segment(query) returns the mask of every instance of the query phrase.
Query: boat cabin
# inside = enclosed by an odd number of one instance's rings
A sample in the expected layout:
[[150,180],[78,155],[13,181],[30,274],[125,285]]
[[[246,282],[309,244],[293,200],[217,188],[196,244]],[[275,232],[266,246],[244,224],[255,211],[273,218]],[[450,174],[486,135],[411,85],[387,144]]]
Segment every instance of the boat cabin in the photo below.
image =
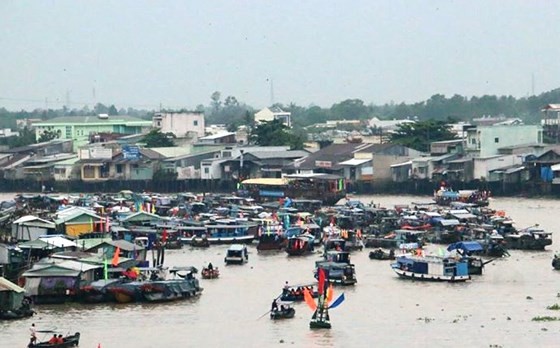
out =
[[329,282],[334,284],[343,285],[354,285],[357,281],[355,274],[355,269],[353,264],[335,262],[327,261],[316,261],[315,278],[318,279],[319,269],[323,269]]

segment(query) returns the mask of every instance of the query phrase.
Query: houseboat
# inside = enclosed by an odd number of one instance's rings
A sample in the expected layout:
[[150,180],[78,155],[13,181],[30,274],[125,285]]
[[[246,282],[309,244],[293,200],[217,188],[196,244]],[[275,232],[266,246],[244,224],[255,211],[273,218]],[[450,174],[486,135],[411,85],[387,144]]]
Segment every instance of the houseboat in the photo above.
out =
[[392,268],[397,275],[402,278],[424,281],[435,281],[458,282],[469,280],[470,276],[468,270],[468,264],[466,261],[456,260],[452,258],[448,258],[433,256],[425,256],[421,257],[409,256],[401,256],[396,258],[395,263],[391,264]]
[[228,249],[225,256],[224,261],[226,265],[235,264],[243,264],[248,262],[248,253],[246,245],[240,244],[232,244]]
[[521,230],[516,232],[504,234],[504,239],[506,248],[510,249],[533,250],[544,250],[546,246],[548,246],[552,244],[551,232],[547,232],[535,226]]
[[388,234],[383,237],[372,236],[368,236],[366,239],[365,246],[371,248],[379,248],[396,249],[400,249],[402,244],[408,244],[415,243],[420,247],[424,244],[424,240],[426,235],[426,231],[418,231],[404,230],[398,229]]

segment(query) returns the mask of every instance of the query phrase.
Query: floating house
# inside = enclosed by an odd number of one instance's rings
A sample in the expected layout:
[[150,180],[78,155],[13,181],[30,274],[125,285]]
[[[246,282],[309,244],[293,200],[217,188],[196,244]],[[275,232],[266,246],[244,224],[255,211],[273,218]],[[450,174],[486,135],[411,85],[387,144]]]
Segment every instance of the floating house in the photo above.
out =
[[19,241],[27,241],[39,239],[38,238],[43,235],[48,235],[54,233],[56,226],[54,222],[45,220],[33,215],[26,215],[14,221],[12,225],[12,237],[16,238]]
[[90,210],[78,207],[71,207],[58,212],[55,221],[58,231],[62,232],[69,236],[76,237],[80,236],[82,234],[89,233],[100,229],[105,220]]

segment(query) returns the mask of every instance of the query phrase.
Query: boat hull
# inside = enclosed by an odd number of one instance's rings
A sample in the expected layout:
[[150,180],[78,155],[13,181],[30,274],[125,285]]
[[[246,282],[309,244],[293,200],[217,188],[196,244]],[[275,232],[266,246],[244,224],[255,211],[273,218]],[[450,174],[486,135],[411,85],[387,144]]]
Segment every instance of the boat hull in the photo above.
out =
[[270,317],[272,320],[289,319],[294,317],[295,315],[295,309],[293,308],[287,308],[289,309],[281,310],[277,310],[273,311],[270,313]]
[[394,271],[400,278],[421,281],[446,282],[464,282],[470,279],[470,275],[460,276],[447,276],[443,275],[423,274],[403,270],[395,268],[393,268]]

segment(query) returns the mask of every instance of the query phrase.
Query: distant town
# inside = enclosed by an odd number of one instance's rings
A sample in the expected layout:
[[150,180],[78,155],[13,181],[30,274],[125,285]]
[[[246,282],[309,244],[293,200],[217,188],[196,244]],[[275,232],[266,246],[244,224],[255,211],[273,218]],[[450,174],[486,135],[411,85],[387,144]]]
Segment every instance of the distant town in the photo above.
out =
[[[244,122],[209,124],[204,111],[169,111],[153,112],[150,119],[126,115],[119,112],[63,116],[48,118],[18,118],[17,129],[3,129],[0,134],[0,173],[3,178],[0,191],[117,191],[123,189],[164,191],[233,190],[245,179],[264,178],[281,178],[287,175],[331,174],[343,178],[347,192],[366,193],[385,192],[431,193],[442,184],[457,189],[479,189],[492,191],[496,194],[523,194],[542,195],[559,193],[560,183],[560,104],[541,105],[536,111],[541,115],[540,124],[528,124],[516,117],[480,115],[468,121],[437,121],[412,117],[397,119],[364,118],[332,120],[310,125],[293,132],[292,113],[277,105],[246,114]],[[28,144],[17,146],[26,136],[34,138]]]

